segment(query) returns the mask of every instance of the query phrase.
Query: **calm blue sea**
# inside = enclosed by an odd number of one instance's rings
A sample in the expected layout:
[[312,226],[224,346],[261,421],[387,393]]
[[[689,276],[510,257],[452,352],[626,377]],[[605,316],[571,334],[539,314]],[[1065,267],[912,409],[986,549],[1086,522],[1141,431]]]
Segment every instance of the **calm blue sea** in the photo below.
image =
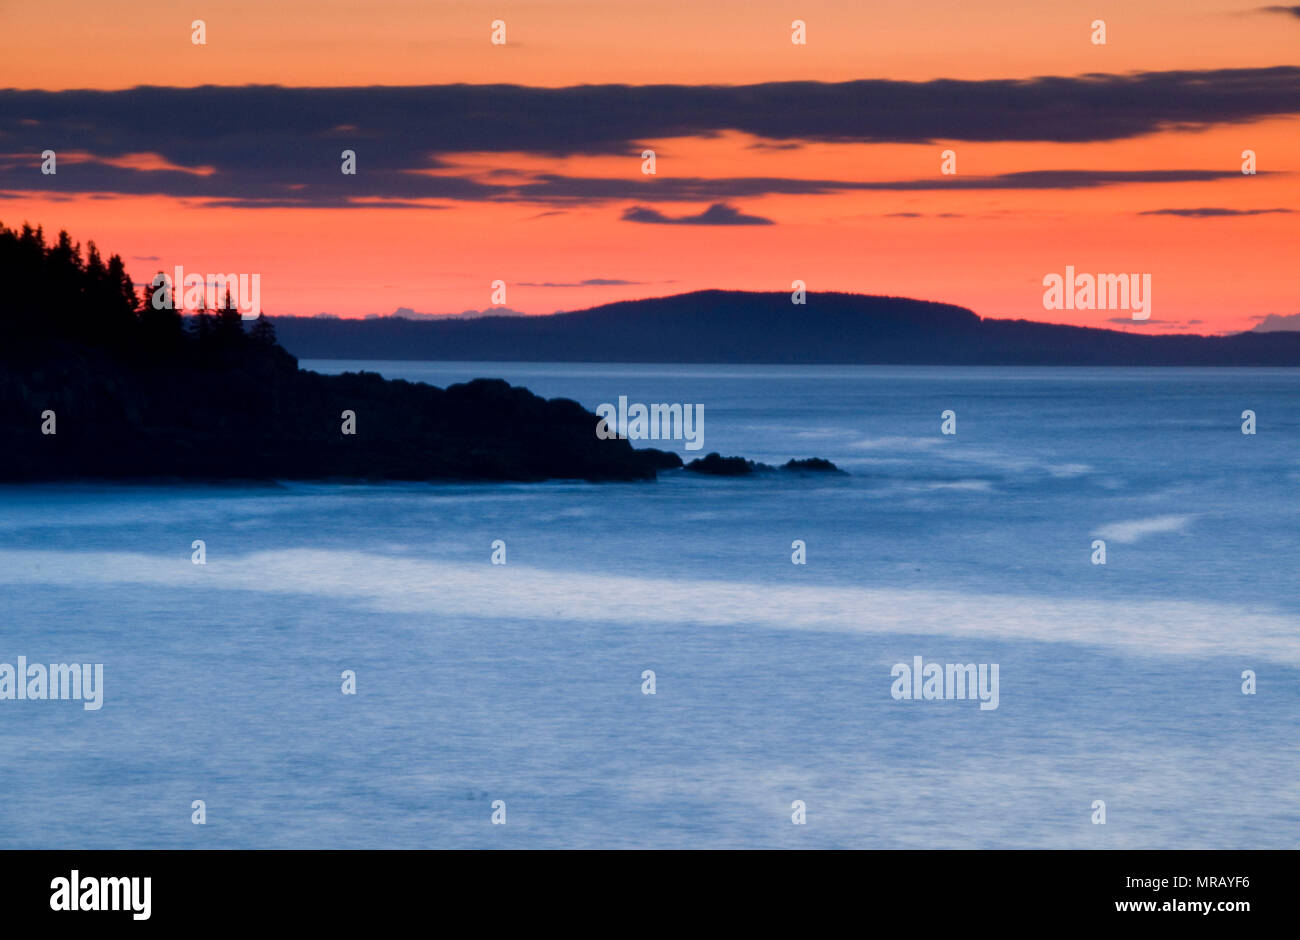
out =
[[[366,370],[440,385],[486,375],[580,402],[678,402],[704,405],[704,448],[774,463],[808,455],[833,459],[848,477],[705,478],[676,471],[651,484],[139,486],[74,485],[0,487],[0,662],[103,662],[104,707],[89,712],[73,701],[0,701],[0,847],[886,847],[1297,847],[1300,825],[1300,370],[653,366],[304,361],[320,371]],[[924,662],[999,664],[999,708],[981,711],[978,701],[895,701],[891,667]],[[490,564],[493,540],[505,541],[507,565]],[[357,695],[342,695],[342,671],[355,670]],[[956,435],[939,433],[943,411],[956,412]],[[1258,434],[1240,433],[1244,410],[1256,412]],[[193,540],[206,542],[206,565],[191,564]],[[207,825],[191,824],[194,800],[206,802]],[[793,541],[806,543],[807,565],[791,564]],[[1255,671],[1258,694],[1242,694],[1243,671]],[[1106,541],[1107,564],[1092,564],[1094,540]],[[805,803],[807,825],[791,824],[793,801]],[[506,825],[490,822],[496,800],[506,802]],[[644,671],[655,672],[656,695],[642,694]],[[1096,800],[1106,802],[1106,824],[1092,823]]]

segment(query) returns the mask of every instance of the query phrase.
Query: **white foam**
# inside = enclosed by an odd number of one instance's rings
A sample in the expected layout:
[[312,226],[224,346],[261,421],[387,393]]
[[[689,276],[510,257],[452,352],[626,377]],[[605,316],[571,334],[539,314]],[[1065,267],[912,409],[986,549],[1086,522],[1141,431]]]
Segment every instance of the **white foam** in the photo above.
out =
[[296,549],[209,560],[206,566],[191,565],[188,555],[166,557],[128,553],[0,551],[0,584],[54,584],[74,588],[134,585],[181,589],[197,588],[324,597],[370,610],[470,618],[564,620],[626,625],[663,623],[880,634],[911,634],[1009,640],[1056,641],[1115,648],[1138,654],[1229,658],[1244,665],[1263,659],[1300,667],[1300,618],[1264,608],[1177,600],[1136,599],[1125,602],[962,593],[941,589],[903,589],[644,577],[632,574],[554,570],[510,564],[452,562],[347,551]]
[[1129,520],[1108,524],[1097,529],[1095,534],[1104,539],[1124,544],[1130,544],[1151,535],[1183,531],[1194,517],[1189,515],[1165,515],[1161,516]]

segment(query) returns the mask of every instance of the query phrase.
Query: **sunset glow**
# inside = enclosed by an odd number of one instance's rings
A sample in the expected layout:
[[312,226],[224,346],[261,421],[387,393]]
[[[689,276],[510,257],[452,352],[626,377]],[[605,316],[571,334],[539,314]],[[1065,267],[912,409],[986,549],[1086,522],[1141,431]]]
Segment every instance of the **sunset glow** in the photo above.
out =
[[[1285,69],[1300,46],[1300,19],[1243,2],[1140,3],[1099,10],[1007,2],[977,10],[960,3],[782,4],[767,1],[696,9],[693,4],[481,3],[210,3],[192,10],[157,1],[121,11],[90,3],[0,6],[0,156],[0,222],[67,230],[122,255],[138,284],[160,269],[258,272],[268,314],[455,313],[489,308],[493,280],[506,281],[510,310],[533,314],[706,288],[785,290],[798,278],[810,289],[908,296],[965,305],[980,314],[1152,331],[1221,332],[1248,329],[1264,315],[1299,313],[1294,272],[1300,252],[1300,71]],[[764,132],[709,115],[673,134],[665,110],[647,113],[644,134],[633,117],[627,139],[587,140],[565,129],[601,125],[618,96],[586,85],[731,86],[797,81],[839,83],[866,79],[897,83],[881,92],[959,111],[968,93],[987,133],[960,128],[946,138],[942,113],[912,136],[862,118],[858,140],[807,129],[810,105],[790,94],[788,134],[781,113],[766,114]],[[1133,127],[1119,125],[1127,91],[1113,88],[1080,113],[1077,140],[1048,127],[1037,137],[1014,92],[1004,111],[986,104],[983,83],[1032,78],[1204,71],[1180,87],[1217,89],[1229,81],[1222,70],[1257,70],[1280,105],[1247,90],[1220,112],[1186,92],[1154,93]],[[477,129],[438,149],[437,114],[384,97],[396,89],[369,89],[377,103],[308,115],[288,90],[459,85],[562,89],[534,117],[554,140],[516,131],[490,88],[477,88],[459,125]],[[1042,279],[1070,265],[1081,271],[1150,273],[1154,287],[1151,320],[1136,324],[1110,311],[1045,311]],[[125,92],[141,84],[181,89],[178,110],[152,114],[148,134],[70,116],[84,89]],[[276,85],[255,101],[270,130],[285,120],[314,122],[308,132],[234,134],[222,109],[246,107],[228,93],[247,85]],[[1107,19],[1107,44],[1090,42],[1090,22]],[[807,46],[790,43],[795,16],[807,22]],[[357,175],[338,173],[344,149],[356,151]],[[495,18],[508,24],[505,46],[488,40]],[[40,172],[46,148],[58,154],[57,176]],[[206,22],[206,45],[190,42],[195,17]],[[656,174],[642,173],[642,149],[656,151]],[[956,153],[956,175],[939,172],[945,150]],[[1258,173],[1241,173],[1246,150],[1257,154]],[[935,79],[973,83],[954,91]]]

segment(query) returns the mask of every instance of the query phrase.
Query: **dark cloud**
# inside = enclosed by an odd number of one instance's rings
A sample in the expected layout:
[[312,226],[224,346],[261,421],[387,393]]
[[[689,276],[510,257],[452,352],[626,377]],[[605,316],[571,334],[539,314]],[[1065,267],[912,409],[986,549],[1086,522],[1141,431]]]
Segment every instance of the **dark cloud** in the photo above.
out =
[[[417,311],[410,307],[399,307],[391,314],[370,313],[363,316],[366,320],[400,318],[414,320],[427,320],[440,321],[474,319],[486,317],[500,317],[505,316],[514,317],[527,315],[522,312],[502,305],[481,310],[468,309],[457,313],[429,313]],[[336,318],[334,314],[318,313],[317,318]]]
[[1194,325],[1200,324],[1204,321],[1198,319],[1180,320],[1169,320],[1154,318],[1143,320],[1134,320],[1129,316],[1107,318],[1107,322],[1132,326],[1166,326],[1181,329],[1187,329]]
[[325,196],[317,194],[296,198],[241,198],[204,200],[203,205],[209,207],[244,208],[365,208],[429,210],[445,210],[452,207],[445,205],[439,205],[407,200],[366,198],[362,199],[355,199],[339,196]]
[[697,225],[770,225],[775,224],[769,219],[756,216],[745,215],[735,208],[722,203],[715,203],[703,212],[696,215],[669,217],[655,209],[643,206],[627,208],[621,216],[624,221],[652,224]]
[[1128,183],[1204,182],[1243,177],[1239,170],[1206,170],[1173,169],[1169,170],[1102,171],[1094,170],[1045,170],[1021,171],[982,177],[956,176],[918,180],[860,184],[857,188],[896,190],[983,189],[1076,189]]
[[1251,216],[1267,214],[1291,213],[1295,210],[1286,208],[1248,209],[1242,210],[1226,208],[1204,207],[1200,208],[1171,208],[1143,211],[1139,215],[1164,215],[1191,218],[1200,218],[1242,216]]
[[650,282],[617,279],[599,278],[591,278],[576,282],[521,282],[519,286],[528,287],[553,288],[568,288],[598,286],[629,286],[644,285]]
[[1269,314],[1265,316],[1256,318],[1261,321],[1252,329],[1256,332],[1300,331],[1300,313],[1282,315],[1276,314]]
[[985,176],[936,176],[907,180],[866,181],[769,177],[704,178],[690,177],[575,177],[544,173],[502,183],[484,183],[459,177],[405,172],[373,172],[363,177],[315,178],[289,175],[279,182],[248,174],[233,174],[229,177],[203,176],[176,171],[141,171],[92,162],[71,164],[52,177],[15,167],[0,154],[0,189],[72,193],[115,193],[125,195],[167,195],[198,200],[209,206],[244,208],[361,208],[442,209],[448,206],[418,201],[427,199],[577,205],[633,200],[644,203],[715,202],[772,195],[828,195],[851,191],[1028,190],[1072,190],[1131,183],[1167,183],[1249,179],[1236,170],[1032,170]]
[[767,177],[709,178],[656,178],[653,182],[637,179],[586,178],[543,175],[512,188],[511,197],[544,201],[571,199],[585,201],[637,198],[646,201],[703,201],[771,195],[826,195],[850,191],[1031,190],[1061,190],[1093,188],[1116,184],[1198,182],[1245,179],[1238,169],[1214,170],[1173,169],[1128,171],[1108,170],[1032,170],[985,176],[936,176],[909,180],[861,181]]
[[[19,150],[66,147],[110,156],[143,151],[160,152],[182,166],[235,164],[269,166],[292,154],[310,166],[335,144],[357,150],[359,167],[410,167],[409,155],[516,151],[553,154],[631,153],[641,141],[735,130],[773,141],[931,142],[938,140],[997,141],[1097,141],[1132,137],[1173,126],[1202,126],[1300,112],[1300,67],[1275,67],[991,80],[776,82],[742,86],[612,85],[541,88],[507,85],[311,88],[264,86],[176,88],[147,86],[118,91],[0,90],[0,129],[23,143]],[[337,172],[337,154],[323,155]]]
[[1288,15],[1293,17],[1300,18],[1300,6],[1270,5],[1257,8],[1255,12]]
[[[1300,112],[1300,67],[1277,67],[981,81],[778,82],[744,86],[595,86],[535,88],[508,85],[333,88],[287,88],[271,86],[174,88],[144,87],[118,91],[0,90],[0,190],[62,193],[161,194],[249,207],[348,206],[369,198],[394,208],[424,207],[418,200],[576,202],[611,200],[712,202],[770,193],[830,193],[851,189],[931,189],[1073,188],[1117,182],[1173,180],[1192,172],[1219,179],[1212,171],[1139,171],[1127,174],[1048,170],[991,177],[957,177],[884,183],[770,179],[701,180],[643,176],[636,171],[642,146],[672,137],[747,132],[772,148],[812,142],[1099,141],[1129,138],[1169,128],[1197,128]],[[628,179],[589,179],[507,172],[473,178],[450,157],[469,152],[628,156]],[[135,153],[156,153],[178,169],[140,170],[98,162]],[[41,175],[39,155],[46,148],[62,153],[89,153],[98,160],[60,163],[58,175]],[[357,175],[340,173],[343,149],[356,151]]]

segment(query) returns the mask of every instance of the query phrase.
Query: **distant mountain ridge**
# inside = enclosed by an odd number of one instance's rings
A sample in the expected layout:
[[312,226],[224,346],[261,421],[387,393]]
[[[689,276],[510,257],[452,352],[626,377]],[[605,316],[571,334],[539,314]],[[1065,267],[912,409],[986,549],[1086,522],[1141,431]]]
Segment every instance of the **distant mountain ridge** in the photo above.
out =
[[1191,335],[1140,335],[1113,330],[1016,320],[985,319],[957,305],[904,298],[840,293],[808,293],[806,305],[792,305],[789,293],[708,290],[657,298],[616,302],[579,311],[542,316],[481,317],[470,320],[408,320],[394,317],[360,320],[306,317],[274,317],[280,342],[298,357],[309,359],[805,364],[1300,366],[1300,332],[1246,333],[1223,337]]

